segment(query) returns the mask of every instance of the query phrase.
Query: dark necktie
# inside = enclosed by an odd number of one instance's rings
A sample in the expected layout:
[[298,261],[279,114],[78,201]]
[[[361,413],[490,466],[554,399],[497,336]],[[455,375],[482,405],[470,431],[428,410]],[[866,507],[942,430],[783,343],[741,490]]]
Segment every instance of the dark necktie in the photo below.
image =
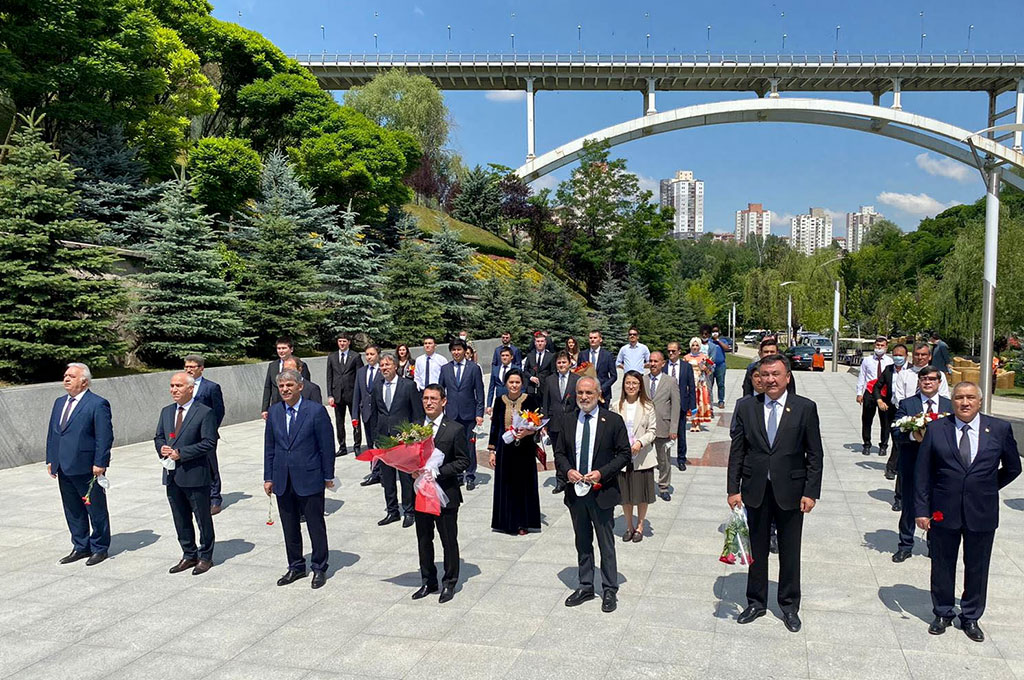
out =
[[581,444],[580,443],[579,470],[580,474],[585,475],[589,472],[590,436],[590,422],[593,415],[589,413],[584,415],[584,421]]
[[933,413],[933,403],[932,399],[928,399],[926,402],[926,413],[930,414]]
[[75,397],[69,396],[64,410],[60,422],[60,426],[61,430],[65,429],[67,425],[73,405],[75,401]]
[[591,364],[596,366],[597,358],[597,351],[592,349],[591,354]]
[[372,388],[372,384],[374,379],[374,373],[375,367],[371,366],[368,371],[367,386],[368,389]]
[[559,378],[559,384],[560,396],[564,401],[566,390],[566,379],[567,379],[565,374],[561,374]]
[[677,364],[673,362],[670,366],[671,375],[674,379],[678,379],[677,376],[676,370]]
[[341,356],[341,362],[343,366],[346,365],[347,361],[347,353],[342,351]]
[[656,390],[656,385],[657,377],[652,375],[650,382],[650,396],[653,400]]
[[776,409],[778,402],[774,400],[770,400],[769,403],[770,412],[769,419],[766,426],[766,432],[770,446],[773,447],[777,432],[777,414]]
[[541,366],[541,356],[542,356],[540,352],[538,352],[537,355],[536,359],[537,369],[539,370]]
[[174,432],[176,438],[180,431],[182,424],[184,415],[184,407],[180,405],[177,408],[177,412],[175,421],[175,425]]
[[293,424],[297,411],[294,406],[288,406],[287,410],[286,429],[286,433],[290,434],[290,429]]
[[456,365],[456,385],[461,387],[462,370],[463,366],[461,362]]
[[425,374],[424,387],[431,384],[430,379],[430,356],[427,354],[425,364]]
[[507,368],[503,365],[500,370],[499,375],[499,382],[503,383],[504,385],[504,380],[506,369]]
[[971,462],[971,447],[969,435],[970,426],[966,424],[962,427],[962,435],[959,444],[959,455],[965,467],[969,467]]

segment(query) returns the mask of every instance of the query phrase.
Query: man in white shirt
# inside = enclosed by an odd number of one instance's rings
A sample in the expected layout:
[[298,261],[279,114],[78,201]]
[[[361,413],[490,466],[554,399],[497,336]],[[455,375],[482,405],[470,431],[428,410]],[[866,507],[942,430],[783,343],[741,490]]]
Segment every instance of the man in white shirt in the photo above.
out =
[[[872,396],[874,384],[881,376],[883,370],[894,362],[887,354],[888,340],[883,336],[878,336],[875,341],[873,354],[864,358],[861,364],[858,378],[856,402],[862,406],[862,429],[863,455],[870,455],[871,449],[871,431],[877,407],[876,401]],[[885,431],[884,423],[880,423],[881,428],[880,441],[880,448],[887,444],[889,433]]]
[[444,356],[436,353],[436,339],[432,336],[425,336],[423,342],[424,354],[417,358],[415,362],[414,379],[418,390],[421,394],[426,386],[439,382],[441,369],[449,361]]
[[[931,346],[925,342],[919,342],[914,345],[912,359],[913,363],[909,371],[901,371],[898,381],[894,376],[893,385],[893,402],[898,405],[903,399],[919,394],[918,375],[921,369],[931,364],[932,354]],[[938,396],[950,398],[950,392],[946,375],[940,370],[941,383],[939,387]]]
[[650,352],[648,347],[639,341],[639,330],[635,327],[631,327],[628,331],[628,344],[622,346],[619,351],[616,362],[618,367],[624,371],[634,370],[642,374],[649,365],[650,357]]

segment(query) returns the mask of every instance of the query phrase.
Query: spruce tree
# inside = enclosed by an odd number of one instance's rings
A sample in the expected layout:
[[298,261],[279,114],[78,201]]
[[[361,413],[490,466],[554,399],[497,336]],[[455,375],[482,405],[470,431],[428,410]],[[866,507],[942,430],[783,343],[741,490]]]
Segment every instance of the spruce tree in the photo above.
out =
[[75,170],[42,138],[42,116],[21,116],[22,124],[13,135],[5,161],[0,166],[0,379],[20,381],[60,375],[66,362],[78,361],[101,366],[124,347],[115,334],[116,314],[124,305],[124,291],[119,281],[106,277],[114,259],[108,250],[99,247],[71,248],[66,242],[94,242],[100,226],[94,221],[73,217],[78,196],[74,190]]
[[512,267],[511,277],[507,278],[498,276],[484,280],[480,287],[480,307],[483,314],[485,334],[489,337],[496,337],[506,331],[511,334],[514,342],[519,343],[520,339],[527,338],[530,330],[534,329],[538,312],[538,294],[536,288],[528,275],[529,269],[518,259]]
[[627,309],[626,289],[624,282],[608,276],[593,300],[598,313],[597,318],[598,328],[602,333],[605,345],[609,350],[616,352],[618,347],[627,342],[627,332],[631,321]]
[[500,217],[502,196],[494,174],[477,166],[468,172],[460,187],[460,192],[454,199],[452,213],[455,218],[491,232],[498,234],[501,228]]
[[309,261],[320,262],[327,254],[318,247],[324,235],[329,233],[336,227],[338,219],[336,205],[318,206],[313,191],[301,185],[283,153],[276,151],[268,155],[264,163],[260,183],[260,198],[254,203],[253,211],[256,216],[276,216],[294,220],[297,237],[302,245],[299,256]]
[[564,339],[571,335],[579,341],[582,334],[586,332],[586,317],[584,305],[580,299],[572,293],[562,281],[552,278],[544,280],[539,287],[537,313],[534,322],[539,329],[549,330],[556,341],[562,346]]
[[148,273],[140,275],[141,284],[139,309],[132,324],[138,339],[138,353],[143,360],[162,365],[175,365],[188,352],[199,352],[209,357],[225,359],[241,356],[250,338],[245,337],[245,327],[241,318],[241,302],[221,273],[223,262],[217,250],[212,227],[214,219],[204,213],[203,207],[193,200],[191,184],[183,175],[180,180],[169,184],[157,208],[161,221],[158,232],[149,247]]
[[398,250],[388,259],[385,269],[392,325],[391,338],[394,344],[401,342],[417,344],[424,335],[441,336],[443,329],[442,307],[438,301],[438,288],[430,257],[424,246],[410,238],[404,238]]
[[475,327],[479,316],[478,310],[465,296],[474,293],[478,283],[474,275],[477,269],[470,259],[474,252],[473,248],[459,241],[459,233],[452,229],[448,220],[444,218],[439,218],[440,229],[430,237],[430,253],[438,288],[438,299],[442,309],[444,337],[455,337],[461,329]]

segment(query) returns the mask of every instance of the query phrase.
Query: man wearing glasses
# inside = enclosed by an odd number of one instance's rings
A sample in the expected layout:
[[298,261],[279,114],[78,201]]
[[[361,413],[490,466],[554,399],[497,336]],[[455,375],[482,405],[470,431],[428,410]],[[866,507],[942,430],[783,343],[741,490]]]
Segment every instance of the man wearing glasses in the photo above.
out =
[[649,366],[650,358],[650,352],[648,347],[639,341],[639,330],[635,327],[631,327],[628,332],[628,344],[622,346],[618,354],[616,363],[618,368],[626,372],[633,370],[643,374],[645,369]]

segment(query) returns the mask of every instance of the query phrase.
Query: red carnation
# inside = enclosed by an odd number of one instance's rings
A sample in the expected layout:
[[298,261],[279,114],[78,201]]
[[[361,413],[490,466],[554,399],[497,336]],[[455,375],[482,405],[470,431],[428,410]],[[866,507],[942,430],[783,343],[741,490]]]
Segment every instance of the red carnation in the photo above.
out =
[[354,419],[350,422],[352,422],[352,426],[353,428],[357,428],[359,425],[359,421],[355,419]]
[[931,516],[931,520],[934,522],[942,522],[944,518],[943,512],[939,511],[934,511]]
[[940,415],[934,412],[929,412],[931,413],[926,414],[929,421],[934,421],[938,419]]
[[174,432],[170,432],[169,434],[169,438],[173,440],[175,437],[176,436]]
[[87,496],[83,496],[82,499],[83,500],[85,505],[88,506],[92,504],[88,495]]

